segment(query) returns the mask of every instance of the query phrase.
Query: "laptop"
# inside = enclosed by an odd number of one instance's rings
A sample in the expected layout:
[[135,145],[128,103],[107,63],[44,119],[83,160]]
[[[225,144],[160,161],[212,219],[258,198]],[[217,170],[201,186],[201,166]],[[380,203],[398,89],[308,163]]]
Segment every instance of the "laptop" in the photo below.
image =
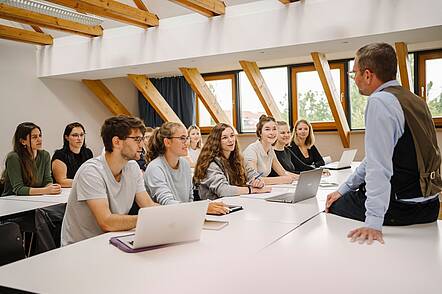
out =
[[321,179],[323,168],[316,169],[302,172],[301,172],[294,192],[291,192],[271,197],[265,199],[268,201],[275,202],[294,203],[302,201],[316,196],[317,192]]
[[139,210],[135,233],[133,234],[111,238],[110,242],[125,252],[137,252],[149,249],[154,246],[193,241],[199,240],[203,226],[208,206],[209,200],[201,201],[143,208]]
[[339,161],[330,163],[322,167],[324,168],[332,170],[338,170],[351,168],[351,164],[357,152],[357,149],[353,149],[349,150],[344,150]]

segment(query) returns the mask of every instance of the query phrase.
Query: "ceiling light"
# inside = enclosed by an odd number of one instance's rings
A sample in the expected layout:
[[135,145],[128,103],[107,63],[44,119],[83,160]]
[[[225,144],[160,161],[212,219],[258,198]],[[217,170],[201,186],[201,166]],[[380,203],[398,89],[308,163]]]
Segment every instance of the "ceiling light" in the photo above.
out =
[[13,7],[25,9],[30,11],[55,17],[76,22],[87,25],[93,26],[100,25],[103,21],[103,19],[96,17],[77,12],[68,8],[58,6],[37,1],[27,0],[0,0],[0,2]]

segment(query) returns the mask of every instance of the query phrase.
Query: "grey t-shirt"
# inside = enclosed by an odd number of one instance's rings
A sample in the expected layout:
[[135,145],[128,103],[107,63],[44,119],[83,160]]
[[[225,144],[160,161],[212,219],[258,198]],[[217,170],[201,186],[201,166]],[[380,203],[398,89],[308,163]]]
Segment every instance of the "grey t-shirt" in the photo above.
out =
[[266,154],[261,143],[258,139],[257,141],[249,145],[243,152],[244,156],[245,163],[248,168],[254,169],[250,162],[256,162],[256,170],[258,173],[263,172],[263,177],[267,177],[271,172],[273,159],[277,160],[276,155],[272,146]]
[[124,215],[128,213],[133,203],[136,193],[145,191],[142,175],[138,165],[135,161],[129,161],[122,170],[121,178],[119,182],[116,181],[107,163],[103,154],[85,162],[79,169],[74,177],[73,186],[69,196],[65,214],[62,225],[61,242],[62,246],[77,242],[104,233],[97,223],[94,215],[87,205],[86,200],[99,199],[107,199],[111,213]]
[[162,205],[174,204],[176,203],[193,201],[192,180],[192,173],[188,161],[181,156],[179,159],[178,169],[172,169],[163,156],[160,156],[150,162],[144,174],[144,180],[146,187],[146,189],[153,200]]

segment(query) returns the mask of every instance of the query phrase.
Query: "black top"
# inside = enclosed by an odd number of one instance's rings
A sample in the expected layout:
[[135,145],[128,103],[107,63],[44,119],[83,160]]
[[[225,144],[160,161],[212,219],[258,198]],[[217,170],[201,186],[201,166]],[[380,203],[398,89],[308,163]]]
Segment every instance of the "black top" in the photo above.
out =
[[299,171],[296,171],[296,169],[293,163],[293,157],[289,150],[285,148],[282,151],[274,149],[274,151],[276,155],[278,160],[286,171],[294,173],[299,173]]
[[138,164],[141,170],[145,171],[149,162],[147,161],[146,157],[146,153],[144,149],[143,148],[140,154],[140,159],[136,161]]
[[82,147],[79,154],[74,153],[68,148],[63,148],[55,151],[52,158],[52,162],[57,159],[61,161],[66,164],[67,168],[67,172],[66,177],[69,179],[73,179],[77,171],[82,164],[89,159],[93,157],[92,151],[88,148]]
[[313,169],[314,166],[316,168],[325,165],[325,163],[321,155],[317,149],[314,145],[309,148],[308,151],[308,157],[305,157],[299,148],[296,144],[292,144],[292,145],[288,147],[293,153],[293,158],[297,158],[297,160],[293,163],[297,171],[304,171]]

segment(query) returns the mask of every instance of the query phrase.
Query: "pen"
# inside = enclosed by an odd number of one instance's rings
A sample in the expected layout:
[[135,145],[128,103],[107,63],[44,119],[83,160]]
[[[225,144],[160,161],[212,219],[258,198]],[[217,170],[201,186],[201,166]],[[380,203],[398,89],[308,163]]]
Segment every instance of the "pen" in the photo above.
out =
[[245,184],[250,185],[251,185],[252,182],[257,179],[261,177],[261,176],[265,173],[261,172],[259,174],[252,179],[250,180]]

